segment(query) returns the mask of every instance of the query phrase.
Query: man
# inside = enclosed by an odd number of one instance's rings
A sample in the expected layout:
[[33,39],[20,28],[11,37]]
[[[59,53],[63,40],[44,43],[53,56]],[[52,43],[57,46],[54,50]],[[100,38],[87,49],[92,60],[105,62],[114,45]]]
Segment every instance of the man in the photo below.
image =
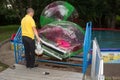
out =
[[35,40],[34,40],[36,36],[37,41],[40,42],[40,37],[39,39],[38,33],[36,29],[36,25],[34,19],[33,18],[34,14],[34,10],[32,8],[28,8],[27,11],[27,15],[23,18],[21,22],[22,34],[22,40],[24,45],[25,51],[26,65],[27,68],[33,68],[38,66],[39,65],[35,64]]

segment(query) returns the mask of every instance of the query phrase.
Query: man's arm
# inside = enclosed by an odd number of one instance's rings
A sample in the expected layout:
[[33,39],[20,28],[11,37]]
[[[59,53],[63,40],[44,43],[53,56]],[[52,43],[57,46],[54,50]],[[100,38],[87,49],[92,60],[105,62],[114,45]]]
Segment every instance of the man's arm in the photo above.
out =
[[38,33],[36,27],[33,27],[33,30],[38,42],[40,42],[40,36],[39,38]]

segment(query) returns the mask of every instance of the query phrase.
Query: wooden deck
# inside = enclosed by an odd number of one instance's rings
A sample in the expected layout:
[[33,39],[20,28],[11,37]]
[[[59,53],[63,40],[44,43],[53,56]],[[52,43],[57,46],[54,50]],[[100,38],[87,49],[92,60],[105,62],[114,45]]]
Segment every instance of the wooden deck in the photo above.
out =
[[[15,69],[8,68],[8,69],[0,73],[0,80],[82,80],[83,74],[81,73],[66,71],[61,71],[48,69],[42,68],[38,68],[28,69],[24,66],[23,65],[15,64]],[[43,73],[45,72],[49,72],[51,74],[48,75],[44,75]]]

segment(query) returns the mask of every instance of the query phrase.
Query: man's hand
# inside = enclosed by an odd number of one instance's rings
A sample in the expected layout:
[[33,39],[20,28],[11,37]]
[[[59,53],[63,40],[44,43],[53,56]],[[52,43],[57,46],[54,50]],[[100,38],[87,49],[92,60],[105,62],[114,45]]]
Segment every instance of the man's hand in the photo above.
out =
[[40,42],[40,37],[37,37],[37,41]]
[[38,33],[36,27],[33,27],[33,30],[38,42],[40,42],[40,36],[39,38]]

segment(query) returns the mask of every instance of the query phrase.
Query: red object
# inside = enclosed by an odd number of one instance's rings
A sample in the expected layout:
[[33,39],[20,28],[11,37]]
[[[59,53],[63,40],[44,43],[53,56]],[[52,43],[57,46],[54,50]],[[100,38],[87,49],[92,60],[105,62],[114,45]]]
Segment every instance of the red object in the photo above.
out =
[[70,43],[64,40],[60,39],[58,39],[57,42],[58,46],[65,48],[69,48],[70,47]]
[[92,30],[104,30],[115,31],[120,31],[120,29],[116,29],[108,28],[92,28]]
[[[108,28],[92,28],[92,30],[99,30],[97,31],[102,30],[114,31],[120,31],[120,29],[116,29]],[[82,28],[85,30],[86,30],[86,28]]]
[[10,40],[13,41],[15,36],[16,36],[15,32],[14,35],[13,33]]

